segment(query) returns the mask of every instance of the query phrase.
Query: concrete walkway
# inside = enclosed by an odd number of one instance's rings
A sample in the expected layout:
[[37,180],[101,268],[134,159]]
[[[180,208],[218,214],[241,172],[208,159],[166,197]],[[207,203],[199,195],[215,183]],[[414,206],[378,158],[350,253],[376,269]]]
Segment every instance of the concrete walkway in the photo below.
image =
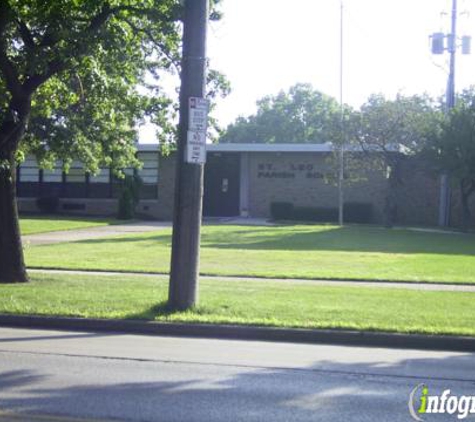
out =
[[69,242],[101,238],[136,233],[145,233],[171,227],[173,225],[169,222],[151,221],[142,221],[131,223],[87,228],[71,230],[49,232],[27,235],[22,237],[23,242],[32,245],[54,244],[56,243]]
[[[464,285],[444,283],[431,283],[376,281],[329,280],[307,279],[294,279],[247,277],[229,276],[219,276],[201,275],[200,280],[217,280],[231,282],[259,282],[261,283],[272,282],[292,284],[309,284],[321,286],[351,286],[372,287],[394,289],[401,289],[425,291],[441,291],[464,292],[470,292],[475,293],[475,285]],[[120,278],[121,277],[149,277],[157,279],[168,279],[170,275],[158,273],[120,272],[106,271],[92,271],[70,270],[29,268],[29,273],[47,273],[52,274],[75,275],[107,276]]]
[[[165,228],[172,228],[172,222],[154,221],[142,221],[130,223],[70,230],[41,233],[22,236],[23,243],[31,245],[43,245],[94,239],[138,233],[144,233],[156,231]],[[244,218],[228,218],[215,218],[205,219],[203,225],[214,225],[218,224],[237,225],[269,226],[274,224],[268,222],[264,219]]]

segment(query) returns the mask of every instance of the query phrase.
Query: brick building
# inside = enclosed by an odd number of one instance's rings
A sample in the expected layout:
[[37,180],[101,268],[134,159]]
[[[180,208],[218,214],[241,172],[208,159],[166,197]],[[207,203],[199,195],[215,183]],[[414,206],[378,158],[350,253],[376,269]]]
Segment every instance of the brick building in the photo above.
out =
[[[271,204],[275,202],[288,202],[300,207],[321,207],[334,208],[338,206],[338,191],[332,180],[332,150],[330,144],[217,144],[208,146],[205,174],[204,216],[230,216],[269,217]],[[103,169],[99,175],[94,177],[86,175],[78,162],[74,164],[69,174],[63,174],[59,167],[53,171],[40,171],[33,160],[29,158],[18,170],[18,186],[19,206],[21,211],[36,211],[36,198],[43,196],[56,196],[60,198],[60,211],[101,215],[113,215],[117,209],[117,199],[120,182],[113,177],[107,169]],[[139,145],[138,157],[145,165],[138,173],[144,182],[137,212],[146,217],[169,220],[173,214],[175,167],[176,154],[160,157],[156,145]],[[437,225],[439,193],[439,183],[436,175],[430,173],[423,164],[408,157],[402,169],[402,184],[398,191],[398,224]],[[387,179],[382,171],[368,170],[360,181],[348,183],[345,189],[345,202],[371,204],[373,223],[383,222],[384,201],[387,190]],[[457,224],[459,211],[455,205],[452,210],[452,220]],[[454,205],[458,203],[454,193]]]

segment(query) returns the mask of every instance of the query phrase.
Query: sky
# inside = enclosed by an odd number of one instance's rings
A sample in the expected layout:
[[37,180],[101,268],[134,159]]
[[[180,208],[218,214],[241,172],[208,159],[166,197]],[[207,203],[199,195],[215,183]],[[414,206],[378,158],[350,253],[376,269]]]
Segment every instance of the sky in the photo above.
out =
[[[233,93],[218,105],[217,116],[222,124],[231,123],[238,115],[248,115],[256,111],[255,101],[265,95],[274,94],[299,82],[311,83],[315,88],[340,99],[340,22],[341,0],[223,0],[224,20],[210,24],[208,36],[208,54],[211,66],[225,73],[231,82]],[[428,92],[434,95],[443,95],[446,86],[448,53],[438,57],[431,54],[429,36],[433,32],[449,32],[452,0],[343,0],[343,101],[357,107],[363,103],[371,93],[382,93],[392,97],[399,92],[406,94]],[[456,63],[456,85],[458,89],[475,83],[475,50],[472,56],[458,55]],[[458,20],[459,35],[471,35],[475,26],[475,0],[458,0],[459,13],[467,10],[474,13],[459,15]]]
[[[211,23],[208,32],[208,55],[211,67],[224,73],[231,82],[232,92],[226,99],[220,99],[214,114],[224,128],[239,116],[247,116],[256,112],[256,101],[266,95],[273,95],[298,83],[310,83],[316,89],[340,100],[340,24],[341,0],[222,0],[223,20]],[[343,0],[343,102],[358,108],[372,93],[381,93],[391,98],[400,93],[408,95],[426,92],[434,96],[444,95],[448,72],[448,53],[438,56],[431,55],[429,35],[435,32],[449,33],[452,0]],[[475,39],[473,55],[456,54],[456,91],[475,83]],[[473,35],[475,27],[475,0],[458,0],[458,35]]]

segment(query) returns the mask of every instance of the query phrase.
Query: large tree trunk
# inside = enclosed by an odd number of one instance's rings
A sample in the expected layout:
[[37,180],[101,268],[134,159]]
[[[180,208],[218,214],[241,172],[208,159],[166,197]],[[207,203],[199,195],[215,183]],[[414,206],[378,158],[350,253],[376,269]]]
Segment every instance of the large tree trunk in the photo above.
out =
[[5,283],[24,282],[28,281],[24,260],[19,225],[18,213],[16,199],[16,170],[14,156],[14,151],[7,153],[0,152],[0,161],[7,165],[0,166],[0,283]]
[[16,166],[15,155],[26,128],[30,114],[31,98],[26,95],[17,100],[12,100],[8,109],[3,116],[3,121],[0,127],[0,283],[28,282],[28,278],[24,261],[16,198]]

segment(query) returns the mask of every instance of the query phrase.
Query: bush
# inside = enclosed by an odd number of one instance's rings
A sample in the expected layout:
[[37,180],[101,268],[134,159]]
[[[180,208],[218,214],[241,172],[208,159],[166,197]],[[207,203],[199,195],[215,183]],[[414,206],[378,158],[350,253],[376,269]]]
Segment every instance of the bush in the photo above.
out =
[[338,208],[322,207],[295,207],[293,214],[293,219],[302,221],[325,222],[334,222],[338,221]]
[[272,202],[270,207],[271,217],[276,220],[283,220],[292,219],[293,211],[294,208],[292,203],[288,202]]
[[131,176],[127,175],[123,181],[121,185],[118,204],[118,219],[124,220],[133,219],[135,216],[135,209],[139,201],[139,197],[140,187],[142,183],[139,176]]
[[53,214],[57,212],[59,207],[59,198],[57,197],[50,196],[48,197],[40,197],[36,199],[36,205],[39,210],[43,213],[48,214]]
[[[274,220],[287,220],[304,221],[319,222],[334,223],[338,221],[338,216],[339,212],[337,207],[294,207],[293,203],[285,202],[275,202],[271,204],[271,215]],[[345,203],[344,208],[344,222],[349,223],[358,223],[363,224],[372,223],[373,213],[373,207],[371,203]]]
[[133,197],[129,189],[124,189],[120,194],[118,205],[118,219],[124,220],[133,219],[135,215],[135,204],[133,200]]
[[345,203],[344,210],[344,218],[345,222],[354,223],[367,224],[373,222],[373,207],[371,203],[362,203],[351,202]]

